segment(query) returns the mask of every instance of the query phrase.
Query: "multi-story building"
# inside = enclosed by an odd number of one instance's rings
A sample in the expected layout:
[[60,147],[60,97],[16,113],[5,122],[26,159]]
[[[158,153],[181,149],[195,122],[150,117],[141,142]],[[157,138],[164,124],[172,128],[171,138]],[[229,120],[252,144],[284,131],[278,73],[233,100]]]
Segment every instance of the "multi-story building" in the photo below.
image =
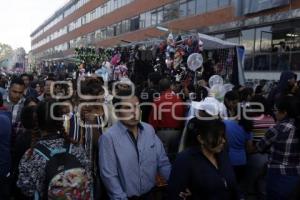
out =
[[278,79],[281,71],[288,69],[300,72],[300,59],[296,59],[300,54],[300,0],[180,0],[71,0],[35,30],[31,35],[33,55],[40,60],[52,60],[65,58],[73,55],[75,47],[82,46],[109,47],[137,41],[143,41],[166,35],[165,31],[157,27],[164,27],[175,33],[198,32],[209,34],[226,40],[244,45],[246,50],[245,64],[246,78],[251,79]]

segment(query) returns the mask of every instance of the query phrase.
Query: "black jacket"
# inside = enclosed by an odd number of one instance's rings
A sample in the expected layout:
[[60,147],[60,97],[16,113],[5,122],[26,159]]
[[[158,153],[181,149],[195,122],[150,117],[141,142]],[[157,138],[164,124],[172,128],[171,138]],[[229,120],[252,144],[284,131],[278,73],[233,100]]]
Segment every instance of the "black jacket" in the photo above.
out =
[[191,191],[192,195],[189,199],[202,200],[231,200],[238,199],[239,194],[237,188],[234,172],[229,160],[227,153],[224,151],[218,154],[217,158],[219,169],[215,168],[211,163],[202,153],[199,147],[192,147],[179,154],[177,159],[175,162],[170,175],[168,186],[168,198],[172,200],[180,199],[179,194],[180,192],[184,192],[187,188]]

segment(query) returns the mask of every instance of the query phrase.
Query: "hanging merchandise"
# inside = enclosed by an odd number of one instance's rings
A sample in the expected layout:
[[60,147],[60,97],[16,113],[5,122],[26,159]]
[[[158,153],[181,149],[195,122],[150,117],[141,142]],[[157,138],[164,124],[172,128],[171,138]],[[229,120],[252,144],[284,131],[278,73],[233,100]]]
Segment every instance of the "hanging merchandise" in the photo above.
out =
[[[173,81],[180,82],[185,80],[189,77],[195,77],[194,83],[202,79],[208,82],[210,77],[217,74],[219,78],[213,78],[211,82],[212,86],[216,84],[222,84],[218,80],[222,79],[227,83],[231,82],[235,84],[239,81],[243,82],[243,77],[240,75],[243,62],[242,63],[243,56],[237,57],[237,48],[243,48],[238,45],[213,37],[199,33],[190,35],[174,35],[170,32],[168,36],[165,40],[159,39],[152,39],[145,41],[133,42],[129,45],[108,49],[96,49],[92,47],[82,48],[76,48],[75,53],[78,61],[78,71],[80,74],[96,72],[98,76],[101,76],[105,81],[118,80],[123,77],[128,77],[136,83],[143,83],[147,78],[148,74],[155,71],[160,73],[162,77],[169,77]],[[100,64],[107,62],[106,64]]]

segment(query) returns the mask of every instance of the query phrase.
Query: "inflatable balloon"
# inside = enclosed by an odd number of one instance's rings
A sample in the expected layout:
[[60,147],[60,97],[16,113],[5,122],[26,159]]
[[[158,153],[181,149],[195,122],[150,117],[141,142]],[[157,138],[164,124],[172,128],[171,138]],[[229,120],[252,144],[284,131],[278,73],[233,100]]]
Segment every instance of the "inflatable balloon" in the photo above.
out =
[[223,85],[225,92],[225,94],[230,91],[234,88],[234,85],[230,84],[232,83],[228,83]]
[[223,80],[221,76],[217,75],[212,75],[214,76],[211,76],[209,80],[209,85],[211,89],[214,85],[219,84],[223,85]]
[[187,63],[189,69],[193,71],[195,71],[202,66],[203,60],[203,58],[201,54],[197,53],[195,53],[191,54],[188,58]]
[[226,93],[226,92],[223,85],[221,84],[216,84],[212,86],[210,90],[210,96],[215,97],[217,100],[222,101],[223,101],[224,97]]

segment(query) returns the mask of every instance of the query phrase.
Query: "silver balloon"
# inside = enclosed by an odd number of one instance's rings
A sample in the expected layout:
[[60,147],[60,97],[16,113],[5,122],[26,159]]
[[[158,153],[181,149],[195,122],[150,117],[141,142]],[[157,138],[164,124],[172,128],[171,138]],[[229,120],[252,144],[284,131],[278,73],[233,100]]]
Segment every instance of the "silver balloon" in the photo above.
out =
[[219,84],[223,85],[223,78],[221,76],[217,75],[212,75],[214,76],[211,76],[209,80],[209,85],[211,89],[214,85]]
[[201,54],[197,53],[195,53],[191,54],[188,58],[187,63],[188,68],[193,71],[195,71],[202,66],[203,60],[203,58]]

